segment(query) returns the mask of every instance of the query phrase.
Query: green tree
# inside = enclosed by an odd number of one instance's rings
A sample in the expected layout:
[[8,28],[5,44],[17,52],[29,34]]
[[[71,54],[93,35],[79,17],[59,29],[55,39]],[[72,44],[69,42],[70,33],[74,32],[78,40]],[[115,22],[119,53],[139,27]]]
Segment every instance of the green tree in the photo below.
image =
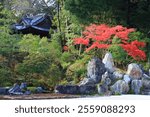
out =
[[17,44],[19,40],[20,37],[16,35],[11,35],[10,24],[14,22],[15,18],[11,12],[2,6],[0,6],[0,49],[0,67],[0,82],[1,82],[0,86],[12,85],[11,84],[15,82],[16,75],[14,71],[15,66],[18,62],[17,57],[18,49]]
[[65,9],[65,7],[64,0],[58,0],[57,3],[58,5],[57,12],[54,17],[53,21],[53,25],[57,26],[57,33],[55,30],[53,34],[52,33],[52,38],[54,38],[59,41],[62,47],[66,45],[70,47],[71,45],[72,47],[72,38],[74,38],[80,35],[81,35],[82,26],[81,26],[76,17],[77,16],[75,16],[69,11]]
[[32,82],[33,85],[36,86],[43,85],[41,86],[50,87],[54,87],[61,79],[61,67],[59,61],[59,59],[61,55],[61,49],[60,45],[58,45],[57,41],[53,40],[51,41],[53,42],[48,42],[47,38],[43,37],[42,40],[39,36],[35,36],[30,34],[28,35],[24,35],[22,39],[19,43],[19,47],[21,52],[26,52],[30,53],[26,56],[22,63],[18,64],[16,68],[16,70],[24,80],[29,83]]
[[11,11],[7,9],[3,6],[0,4],[0,32],[10,33],[11,29],[10,31],[10,25],[15,22],[16,17],[15,17]]
[[[120,21],[124,18],[125,14],[122,11],[125,9],[125,1],[123,0],[92,0],[66,0],[65,3],[65,8],[69,10],[72,13],[77,16],[77,17],[81,23],[89,24],[90,23],[104,23],[115,24],[117,21],[121,23],[123,21]],[[115,15],[118,11],[119,15]],[[119,10],[119,8],[122,8],[123,10]]]
[[141,31],[148,32],[150,27],[149,23],[150,21],[150,15],[149,17],[150,11],[150,1],[148,0],[91,0],[65,0],[65,8],[78,17],[79,20],[83,23],[100,23],[115,24],[119,24],[132,27],[137,28]]

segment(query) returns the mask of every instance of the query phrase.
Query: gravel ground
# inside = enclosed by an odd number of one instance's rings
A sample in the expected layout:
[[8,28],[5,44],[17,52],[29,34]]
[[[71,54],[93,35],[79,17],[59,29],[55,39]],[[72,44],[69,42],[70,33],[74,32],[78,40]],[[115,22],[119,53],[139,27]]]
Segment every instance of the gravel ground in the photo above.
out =
[[78,98],[82,96],[76,95],[72,95],[58,94],[47,93],[45,94],[38,94],[24,95],[0,95],[0,100],[35,100],[50,99],[63,99],[74,98]]
[[23,95],[0,95],[0,100],[41,100],[45,99],[43,100],[48,99],[70,99],[85,100],[94,100],[92,99],[97,100],[150,100],[150,95],[124,95],[108,96],[101,96],[97,95],[93,96],[86,96],[74,95],[58,94],[53,94],[49,93],[47,94],[39,94]]
[[118,95],[114,96],[95,96],[91,97],[90,95],[90,97],[80,98],[82,101],[82,99],[85,100],[94,100],[92,99],[97,100],[150,100],[150,95]]

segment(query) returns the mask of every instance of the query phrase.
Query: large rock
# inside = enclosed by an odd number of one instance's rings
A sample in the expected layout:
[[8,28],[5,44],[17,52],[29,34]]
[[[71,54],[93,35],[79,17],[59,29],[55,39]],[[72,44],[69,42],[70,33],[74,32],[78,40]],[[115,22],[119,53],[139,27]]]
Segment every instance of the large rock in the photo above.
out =
[[136,94],[140,94],[141,92],[142,84],[142,80],[132,80],[131,84],[131,88],[134,93]]
[[110,76],[108,72],[105,72],[102,76],[101,82],[98,86],[97,84],[98,92],[100,95],[108,95],[110,91],[109,90],[109,86],[111,83],[111,79],[109,78]]
[[132,80],[137,79],[138,80],[139,78],[140,80],[143,74],[142,71],[139,66],[135,63],[132,63],[128,65],[128,69],[126,73],[128,76],[129,74],[129,76]]
[[8,94],[19,95],[29,95],[32,93],[28,90],[27,89],[27,84],[25,83],[21,83],[21,85],[20,85],[16,83],[15,83],[13,87],[12,87],[8,90]]
[[142,79],[143,87],[145,89],[150,89],[150,80],[142,78],[144,79]]
[[129,86],[128,83],[127,83],[123,80],[118,80],[115,84],[110,87],[111,90],[113,94],[127,94],[129,90]]
[[10,88],[0,87],[0,95],[6,95],[9,89]]
[[79,86],[88,85],[95,85],[95,80],[90,78],[85,78],[80,82]]
[[64,85],[66,86],[62,85],[58,85],[57,87],[56,85],[55,92],[55,93],[68,94],[93,94],[97,93],[97,86],[95,85],[84,85],[80,86],[76,85]]
[[86,85],[82,86],[79,86],[79,93],[82,94],[96,94],[97,92],[97,86],[95,85]]
[[19,84],[15,83],[13,87],[11,87],[8,91],[9,94],[19,95],[23,95],[23,93],[21,89]]
[[148,74],[143,74],[142,78],[145,79],[150,80],[150,76],[146,75]]
[[55,93],[68,94],[79,94],[79,86],[77,85],[58,85],[57,87],[56,85],[55,92]]
[[27,87],[27,83],[21,83],[20,88],[21,90],[25,90]]
[[130,79],[129,75],[124,75],[123,78],[124,81],[129,84],[131,81],[131,77]]
[[102,61],[105,65],[105,66],[109,72],[113,73],[115,70],[113,58],[111,53],[107,52],[104,57]]
[[102,74],[104,74],[106,70],[105,66],[100,59],[95,57],[96,58],[91,59],[91,61],[89,61],[87,68],[87,79],[86,77],[83,81],[82,80],[80,85],[91,85],[96,84],[100,82],[102,77]]

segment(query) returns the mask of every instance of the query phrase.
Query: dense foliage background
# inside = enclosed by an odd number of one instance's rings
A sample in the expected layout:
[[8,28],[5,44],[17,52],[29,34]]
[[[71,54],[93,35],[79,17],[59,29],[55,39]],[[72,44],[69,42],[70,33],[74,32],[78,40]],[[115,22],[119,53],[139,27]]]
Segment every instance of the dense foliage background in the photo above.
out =
[[[106,51],[112,52],[116,66],[124,70],[128,63],[134,62],[142,64],[145,69],[146,70],[150,69],[150,1],[148,0],[1,0],[0,3],[0,86],[12,86],[13,83],[20,82],[27,82],[29,86],[41,86],[48,89],[53,90],[57,84],[75,84],[77,83],[86,76],[86,66],[89,60],[94,56],[103,57]],[[23,16],[28,13],[29,14],[46,13],[53,16],[53,26],[57,26],[57,30],[50,30],[51,39],[47,39],[47,37],[40,38],[39,36],[30,34],[26,35],[18,34],[13,34],[11,30],[11,25],[19,20]],[[107,37],[110,32],[112,28],[104,29],[100,28],[100,26],[105,25],[109,27],[116,27],[118,26],[126,28],[124,29],[117,28],[118,32],[126,32],[126,35],[122,33],[121,34],[113,33]],[[104,38],[98,46],[99,40],[94,37],[96,33],[100,37],[101,32],[99,31],[108,32],[105,34],[102,33]],[[134,48],[129,48],[134,45],[135,48],[138,47],[138,51],[141,59],[136,59],[135,53],[133,52]],[[126,47],[122,45],[121,47],[119,44],[126,44],[131,44]],[[135,28],[131,31],[127,33],[127,29]],[[97,45],[93,46],[91,45],[97,42]],[[129,39],[123,42],[121,41],[128,38]],[[107,45],[111,45],[110,48],[106,47]],[[87,31],[92,31],[89,33],[84,33]],[[90,48],[87,53],[87,48]],[[103,40],[106,38],[107,42]],[[98,32],[93,32],[96,30]],[[131,51],[134,53],[133,55]],[[91,27],[96,26],[98,27]]]

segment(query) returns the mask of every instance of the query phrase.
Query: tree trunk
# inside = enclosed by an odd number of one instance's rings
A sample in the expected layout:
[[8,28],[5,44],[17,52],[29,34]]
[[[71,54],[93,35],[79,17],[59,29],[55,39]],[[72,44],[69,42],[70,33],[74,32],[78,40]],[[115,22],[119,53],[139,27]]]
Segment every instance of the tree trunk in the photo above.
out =
[[57,11],[58,9],[57,13],[58,11],[57,19],[58,17],[58,26],[60,34],[61,32],[61,27],[60,14],[60,0],[58,0],[58,6]]

